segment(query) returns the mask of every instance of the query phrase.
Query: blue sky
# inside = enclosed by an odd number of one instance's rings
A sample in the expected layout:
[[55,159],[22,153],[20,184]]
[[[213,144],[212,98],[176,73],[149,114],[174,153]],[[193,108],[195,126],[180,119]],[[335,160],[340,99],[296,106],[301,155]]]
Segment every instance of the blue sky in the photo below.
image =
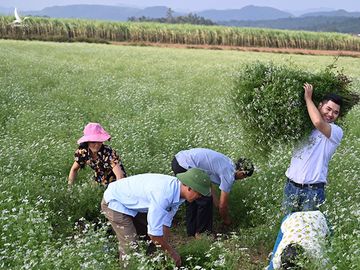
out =
[[37,9],[41,9],[45,7],[57,5],[82,4],[96,4],[115,5],[122,4],[130,6],[143,7],[158,5],[162,5],[170,7],[174,9],[186,11],[195,11],[209,9],[238,9],[247,5],[268,6],[289,11],[297,11],[322,8],[337,9],[344,9],[348,11],[360,11],[360,0],[303,0],[299,1],[285,0],[223,0],[206,0],[202,1],[190,0],[25,0],[0,0],[0,7],[17,7],[24,10]]

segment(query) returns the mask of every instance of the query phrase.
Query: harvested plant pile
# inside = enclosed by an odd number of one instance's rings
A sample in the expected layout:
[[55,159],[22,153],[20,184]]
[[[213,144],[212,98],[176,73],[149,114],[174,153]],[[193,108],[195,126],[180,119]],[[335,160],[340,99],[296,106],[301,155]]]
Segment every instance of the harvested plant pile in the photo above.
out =
[[271,63],[267,63],[255,62],[257,63],[247,64],[236,79],[234,91],[234,102],[242,124],[246,132],[245,137],[250,145],[258,146],[261,151],[267,149],[273,144],[295,142],[299,140],[309,133],[313,126],[308,115],[304,99],[303,83],[307,82],[313,84],[314,88],[313,99],[317,106],[324,95],[331,92],[342,96],[344,104],[341,109],[341,114],[344,115],[357,103],[359,99],[358,95],[351,93],[349,89],[350,79],[332,65],[317,73],[306,72],[295,67],[291,67],[287,65],[275,65]]

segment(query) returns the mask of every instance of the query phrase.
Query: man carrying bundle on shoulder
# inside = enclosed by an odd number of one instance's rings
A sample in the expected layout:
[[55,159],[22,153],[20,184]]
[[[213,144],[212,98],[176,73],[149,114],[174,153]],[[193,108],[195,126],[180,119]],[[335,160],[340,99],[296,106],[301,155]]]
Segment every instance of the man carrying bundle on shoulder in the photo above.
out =
[[294,152],[291,161],[290,165],[286,172],[287,180],[284,190],[283,209],[286,214],[297,211],[308,211],[317,210],[319,206],[325,201],[325,192],[324,188],[327,183],[328,166],[329,162],[340,142],[343,136],[343,131],[339,126],[334,123],[339,116],[342,103],[341,97],[335,94],[329,94],[325,96],[317,107],[312,100],[313,88],[312,84],[304,83],[304,97],[308,113],[314,128],[307,142]]

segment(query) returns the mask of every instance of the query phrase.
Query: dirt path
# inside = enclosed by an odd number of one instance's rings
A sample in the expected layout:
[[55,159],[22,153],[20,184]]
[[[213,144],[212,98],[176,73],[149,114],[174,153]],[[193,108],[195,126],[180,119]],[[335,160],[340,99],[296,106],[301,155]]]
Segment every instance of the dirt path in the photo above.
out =
[[148,42],[138,42],[140,43],[132,42],[112,42],[111,44],[117,45],[128,46],[151,46],[158,47],[181,48],[199,49],[218,50],[230,50],[243,51],[262,52],[277,53],[290,54],[313,55],[341,56],[355,57],[360,58],[360,52],[356,51],[324,50],[297,49],[287,48],[277,48],[255,47],[241,47],[235,46],[201,45],[177,44],[152,43]]

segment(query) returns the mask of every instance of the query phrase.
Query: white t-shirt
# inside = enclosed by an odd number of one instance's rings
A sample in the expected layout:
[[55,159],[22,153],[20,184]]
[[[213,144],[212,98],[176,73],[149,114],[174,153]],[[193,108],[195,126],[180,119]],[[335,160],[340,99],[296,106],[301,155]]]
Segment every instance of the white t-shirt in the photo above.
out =
[[335,124],[331,123],[331,135],[329,139],[322,133],[316,129],[313,130],[309,138],[308,142],[299,149],[295,151],[292,157],[290,165],[286,172],[286,176],[293,181],[300,184],[327,183],[328,165],[331,158],[339,144],[343,136],[343,130]]
[[304,248],[306,255],[307,255],[313,258],[323,259],[323,247],[325,244],[326,235],[330,233],[328,228],[325,216],[319,211],[305,211],[303,212],[295,212],[287,216],[283,221],[280,228],[282,235],[281,240],[272,258],[273,269],[280,269],[281,263],[281,254],[285,247],[291,243],[298,244]]

